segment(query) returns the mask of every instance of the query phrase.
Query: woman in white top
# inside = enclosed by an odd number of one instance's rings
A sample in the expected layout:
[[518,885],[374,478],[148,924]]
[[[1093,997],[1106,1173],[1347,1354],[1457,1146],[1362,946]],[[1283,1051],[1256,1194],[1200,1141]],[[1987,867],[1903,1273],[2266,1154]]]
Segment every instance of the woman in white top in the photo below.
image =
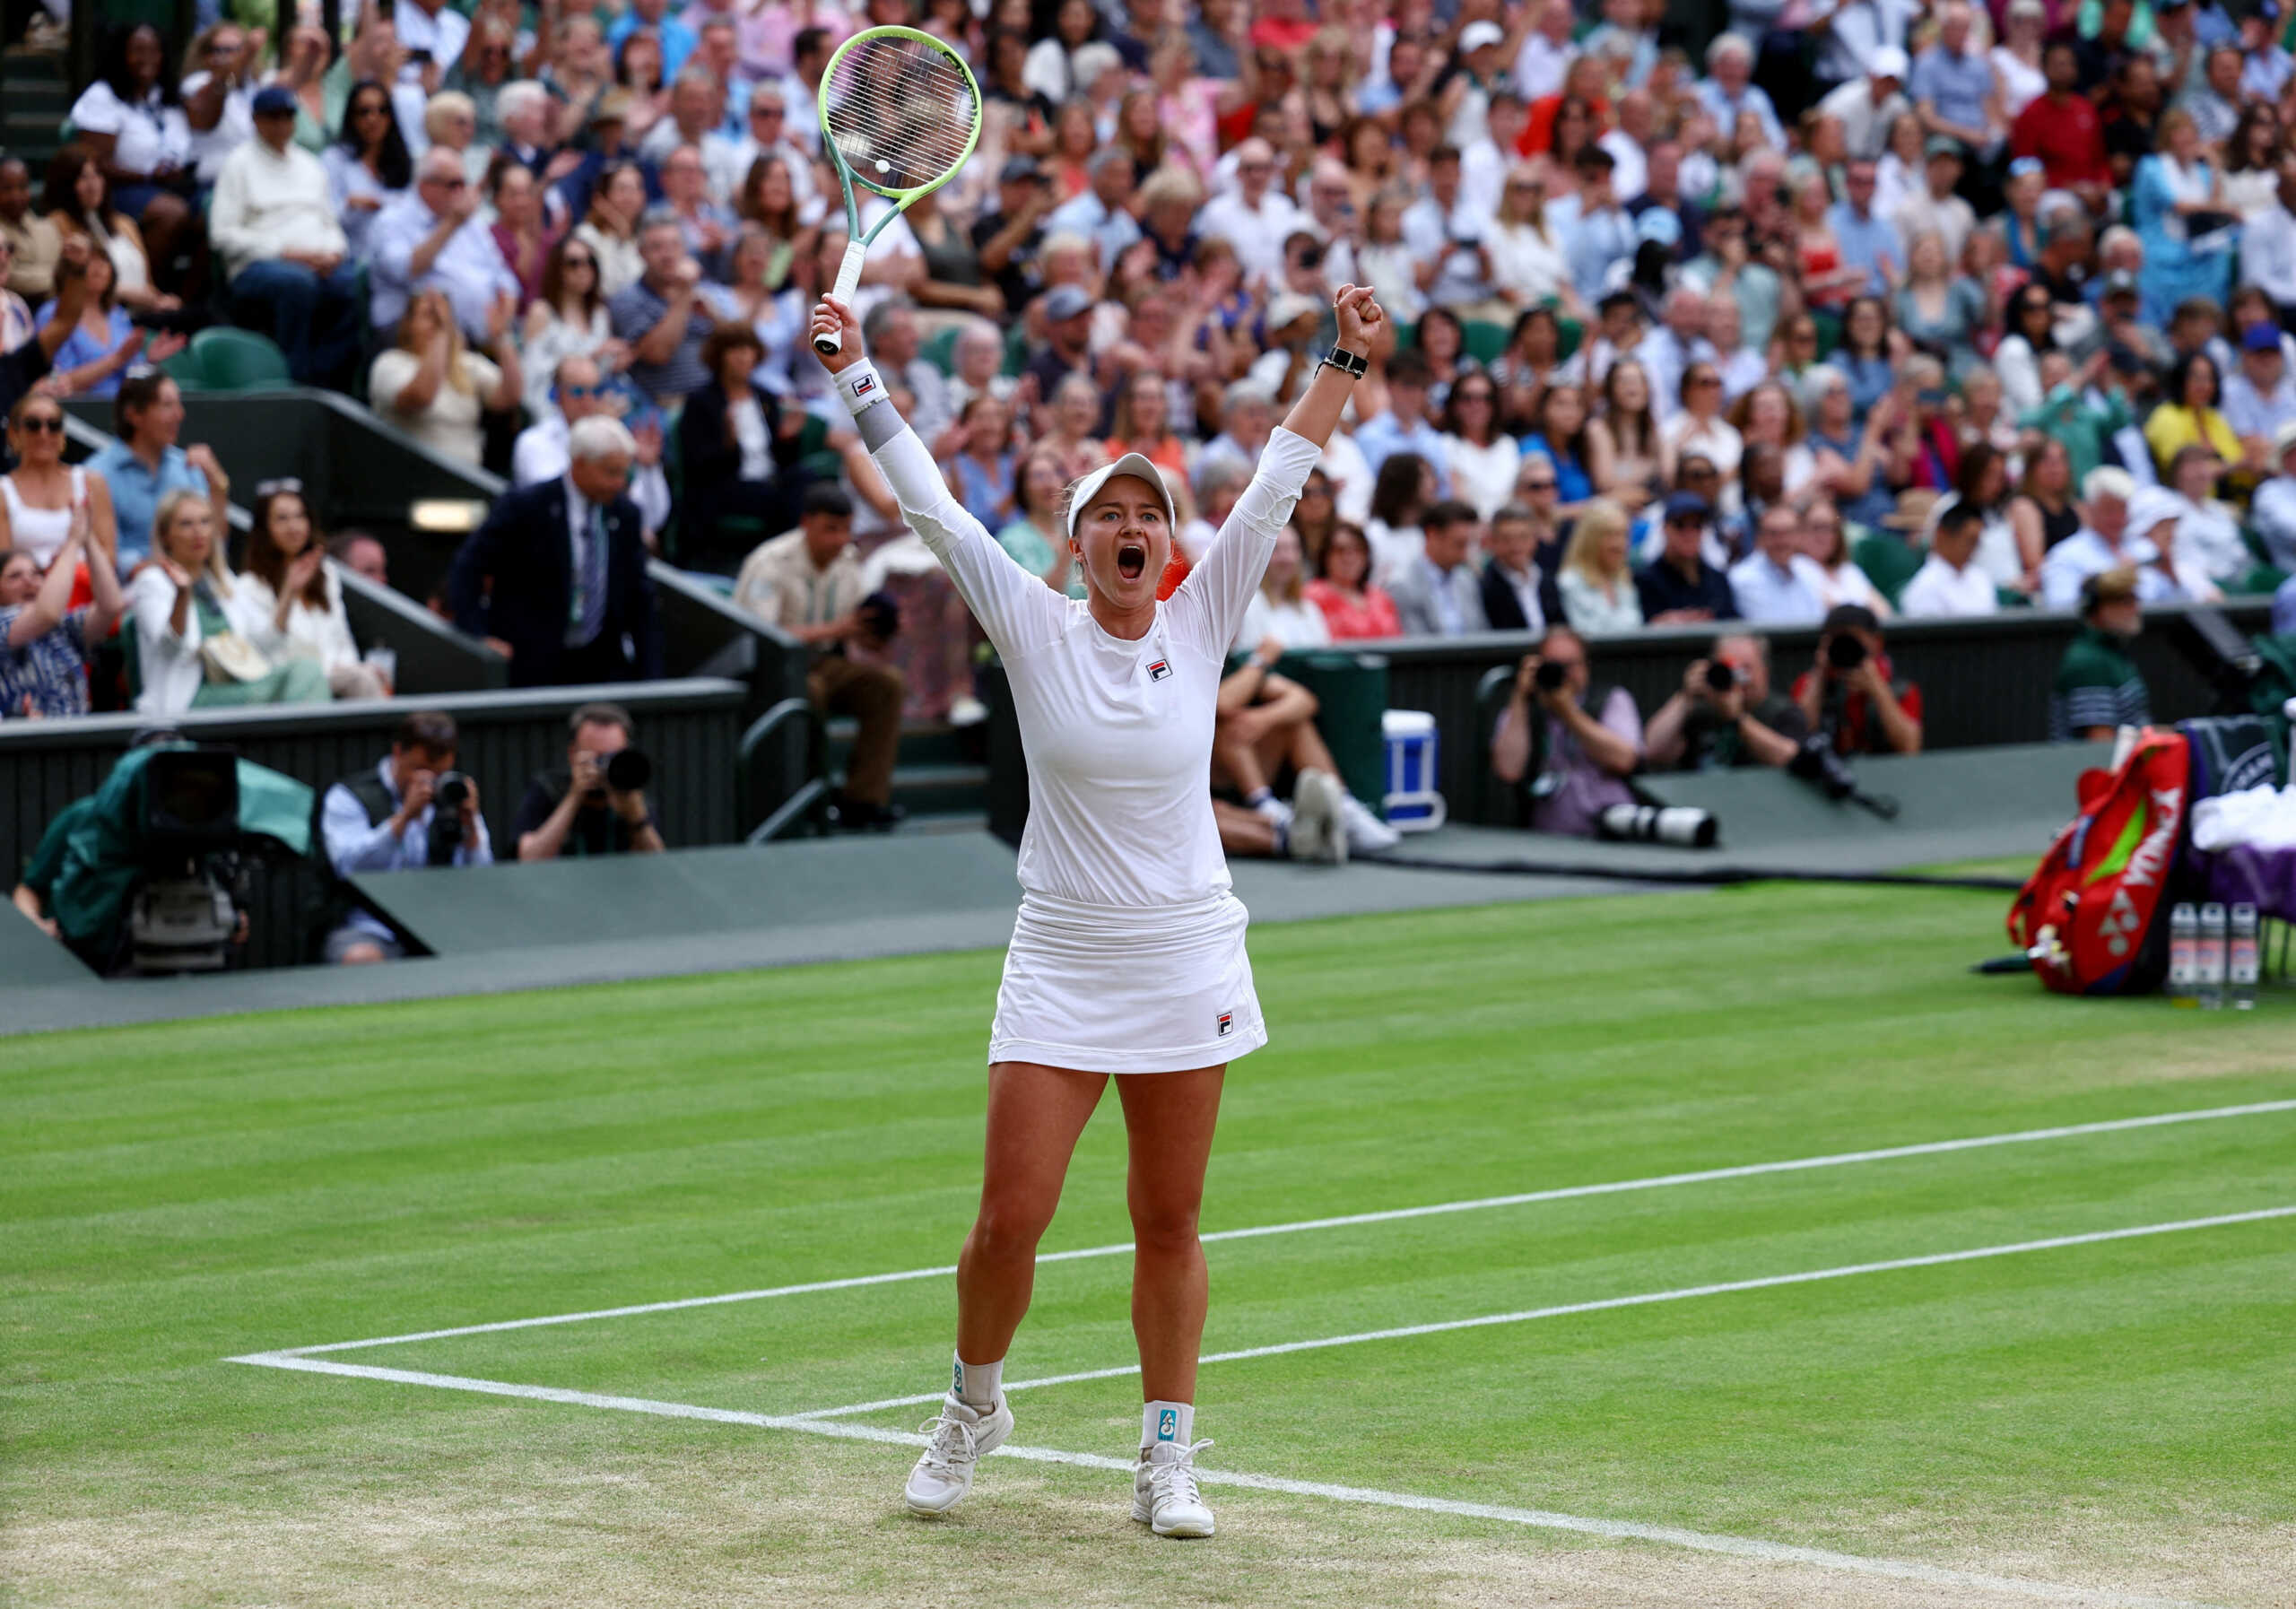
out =
[[1455,496],[1476,508],[1478,517],[1487,521],[1509,500],[1522,450],[1517,439],[1499,430],[1499,389],[1489,375],[1476,370],[1463,372],[1451,387],[1441,422],[1446,465]]
[[2040,60],[2048,27],[2048,11],[2042,0],[2013,0],[2005,15],[2005,38],[1987,53],[2005,118],[2012,121],[2047,89],[2047,82]]
[[1278,535],[1258,590],[1252,596],[1231,647],[1239,652],[1273,638],[1287,649],[1321,648],[1330,646],[1329,624],[1321,610],[1305,596],[1305,550],[1296,528],[1289,525]]
[[139,312],[167,313],[179,309],[180,299],[158,291],[152,283],[150,260],[136,222],[113,206],[109,184],[100,164],[83,146],[69,144],[50,158],[42,196],[50,221],[64,239],[82,236],[107,257],[113,272],[116,300]]
[[378,354],[369,378],[370,405],[388,422],[446,457],[474,466],[483,462],[484,437],[480,417],[485,410],[507,411],[519,406],[523,374],[514,346],[505,337],[512,313],[507,291],[491,311],[491,343],[502,363],[468,351],[445,292],[432,288],[415,293],[401,323],[397,347]]
[[1828,609],[1848,604],[1862,604],[1884,620],[1895,612],[1850,556],[1844,519],[1832,501],[1820,496],[1806,508],[1800,528],[1803,548],[1823,573],[1822,601]]
[[588,213],[572,235],[590,247],[599,261],[599,291],[608,300],[640,279],[645,269],[639,246],[638,222],[646,208],[647,194],[643,174],[634,161],[622,160],[609,167],[595,182]]
[[1665,427],[1664,439],[1676,463],[1693,453],[1706,457],[1730,488],[1733,496],[1744,445],[1739,432],[1722,413],[1724,389],[1719,371],[1711,362],[1695,361],[1687,366],[1680,381],[1680,408]]
[[30,554],[41,572],[48,570],[69,535],[74,509],[83,502],[90,509],[90,553],[116,552],[116,526],[109,486],[101,476],[90,477],[83,468],[63,463],[65,414],[59,403],[47,393],[30,392],[18,399],[7,420],[9,443],[17,461],[17,469],[0,479],[0,552],[12,550]]
[[70,112],[76,143],[91,152],[112,187],[112,204],[141,226],[152,260],[171,261],[180,240],[199,230],[196,215],[184,196],[190,186],[191,130],[164,60],[162,40],[157,29],[148,22],[137,24],[123,36],[104,65],[103,75],[78,98]]
[[526,405],[538,419],[550,416],[550,392],[560,365],[570,357],[588,357],[596,361],[603,374],[613,375],[627,361],[628,344],[614,337],[600,281],[600,259],[593,245],[578,234],[561,237],[550,249],[536,298],[527,308],[524,320],[521,363],[526,378]]
[[316,533],[299,480],[284,479],[257,483],[244,569],[234,579],[227,612],[235,625],[273,664],[300,658],[317,664],[337,700],[380,699],[391,691],[377,671],[364,663],[352,636],[339,579]]
[[1644,624],[1639,596],[1631,570],[1628,516],[1623,509],[1610,498],[1597,498],[1587,502],[1577,520],[1555,583],[1570,628],[1585,636],[1637,631]]
[[161,498],[152,525],[152,558],[134,577],[127,592],[137,651],[138,712],[154,715],[176,714],[191,708],[328,701],[331,696],[326,674],[314,660],[296,658],[272,665],[236,629],[230,613],[235,587],[222,552],[215,517],[204,493],[180,487]]
[[[841,332],[842,349],[825,361],[909,522],[943,564],[1004,659],[1018,712],[1032,803],[1017,866],[1023,894],[992,1028],[985,1180],[979,1214],[959,1262],[955,1378],[905,1493],[912,1511],[944,1513],[969,1492],[978,1459],[1013,1434],[1000,1378],[1010,1343],[1029,1304],[1038,1240],[1052,1219],[1076,1139],[1116,1074],[1131,1144],[1135,1322],[1145,1405],[1132,1515],[1161,1535],[1209,1536],[1214,1526],[1191,1468],[1196,1361],[1208,1295],[1196,1220],[1226,1063],[1266,1041],[1244,942],[1246,912],[1233,896],[1206,781],[1225,657],[1301,486],[1338,421],[1381,312],[1367,291],[1346,285],[1336,295],[1339,362],[1324,365],[1265,446],[1254,478],[1211,546],[1166,604],[1156,591],[1172,549],[1173,508],[1155,466],[1134,454],[1090,473],[1073,489],[1066,534],[1087,582],[1084,602],[1066,600],[1014,562],[949,494],[928,451],[901,421],[862,351],[862,328],[848,309],[826,300],[814,312],[814,333]],[[1292,838],[1341,832],[1337,783],[1320,770],[1304,773]],[[1260,818],[1271,846],[1282,830]]]
[[1503,299],[1517,308],[1560,300],[1567,310],[1578,311],[1578,300],[1559,237],[1544,218],[1544,181],[1535,169],[1520,164],[1509,171],[1486,244],[1492,283]]

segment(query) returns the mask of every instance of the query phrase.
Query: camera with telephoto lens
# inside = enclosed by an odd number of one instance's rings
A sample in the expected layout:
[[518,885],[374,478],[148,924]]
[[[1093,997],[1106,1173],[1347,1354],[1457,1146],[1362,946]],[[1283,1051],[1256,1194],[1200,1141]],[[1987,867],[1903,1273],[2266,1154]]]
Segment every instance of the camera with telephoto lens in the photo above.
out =
[[1867,657],[1867,650],[1863,639],[1849,632],[1837,632],[1827,640],[1826,657],[1829,664],[1835,671],[1845,672],[1856,670],[1865,663]]
[[1738,674],[1730,663],[1721,660],[1711,660],[1707,665],[1704,674],[1705,685],[1713,692],[1726,693],[1735,689],[1739,683]]
[[432,810],[428,837],[426,864],[434,866],[450,865],[465,835],[460,812],[471,796],[471,782],[466,774],[452,770],[440,773],[434,781]]
[[1869,795],[1861,789],[1848,766],[1833,747],[1829,734],[1822,730],[1806,735],[1787,767],[1789,773],[1820,788],[1831,801],[1851,800],[1883,819],[1893,819],[1900,813],[1897,801],[1886,796]]
[[1695,807],[1662,807],[1620,803],[1605,808],[1596,816],[1596,836],[1609,841],[1649,842],[1699,848],[1713,848],[1718,840],[1718,822],[1709,812]]
[[641,750],[632,746],[617,751],[607,758],[604,768],[607,787],[614,792],[630,793],[640,791],[649,785],[653,776],[653,767],[649,757]]
[[1568,674],[1566,667],[1559,663],[1543,661],[1535,669],[1534,674],[1535,684],[1542,691],[1552,693],[1561,690],[1566,683]]

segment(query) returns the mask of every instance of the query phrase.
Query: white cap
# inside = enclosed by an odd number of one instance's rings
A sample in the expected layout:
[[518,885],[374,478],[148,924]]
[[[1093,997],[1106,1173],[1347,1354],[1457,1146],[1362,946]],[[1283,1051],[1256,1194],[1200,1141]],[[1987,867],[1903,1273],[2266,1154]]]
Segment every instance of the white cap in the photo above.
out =
[[1479,20],[1467,24],[1459,36],[1458,48],[1463,55],[1481,48],[1502,43],[1506,34],[1499,24],[1487,20]]
[[[1073,539],[1081,516],[1109,481],[1119,475],[1132,475],[1152,486],[1163,504],[1169,527],[1176,525],[1176,515],[1170,493],[1159,469],[1148,457],[1136,452],[1128,452],[1109,465],[1088,474],[1077,482],[1067,515],[1068,535]],[[1170,532],[1177,541],[1177,531]]]
[[1871,57],[1868,71],[1869,76],[1884,77],[1903,81],[1910,66],[1906,52],[1898,47],[1885,45],[1875,49]]
[[2163,487],[2140,487],[2130,499],[2128,504],[2127,531],[2146,537],[2161,524],[2179,518],[2186,506],[2181,498]]

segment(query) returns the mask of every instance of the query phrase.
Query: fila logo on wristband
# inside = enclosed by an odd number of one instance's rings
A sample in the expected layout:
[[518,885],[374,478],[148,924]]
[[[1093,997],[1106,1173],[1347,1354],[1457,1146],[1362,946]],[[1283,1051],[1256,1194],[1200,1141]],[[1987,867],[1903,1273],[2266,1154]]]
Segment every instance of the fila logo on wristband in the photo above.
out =
[[853,387],[853,396],[857,398],[875,389],[876,382],[874,375],[863,375]]

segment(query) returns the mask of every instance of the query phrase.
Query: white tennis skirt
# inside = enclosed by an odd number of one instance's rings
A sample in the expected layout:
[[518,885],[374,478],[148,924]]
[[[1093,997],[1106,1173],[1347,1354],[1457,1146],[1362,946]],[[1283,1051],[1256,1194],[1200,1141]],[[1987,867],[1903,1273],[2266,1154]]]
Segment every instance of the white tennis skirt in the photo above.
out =
[[1163,908],[1087,905],[1031,893],[1021,904],[1000,986],[988,1061],[1022,1061],[1087,1072],[1147,1074],[1225,1064],[1264,1045],[1267,1039],[1246,948],[1247,909],[1230,892],[1200,902]]

